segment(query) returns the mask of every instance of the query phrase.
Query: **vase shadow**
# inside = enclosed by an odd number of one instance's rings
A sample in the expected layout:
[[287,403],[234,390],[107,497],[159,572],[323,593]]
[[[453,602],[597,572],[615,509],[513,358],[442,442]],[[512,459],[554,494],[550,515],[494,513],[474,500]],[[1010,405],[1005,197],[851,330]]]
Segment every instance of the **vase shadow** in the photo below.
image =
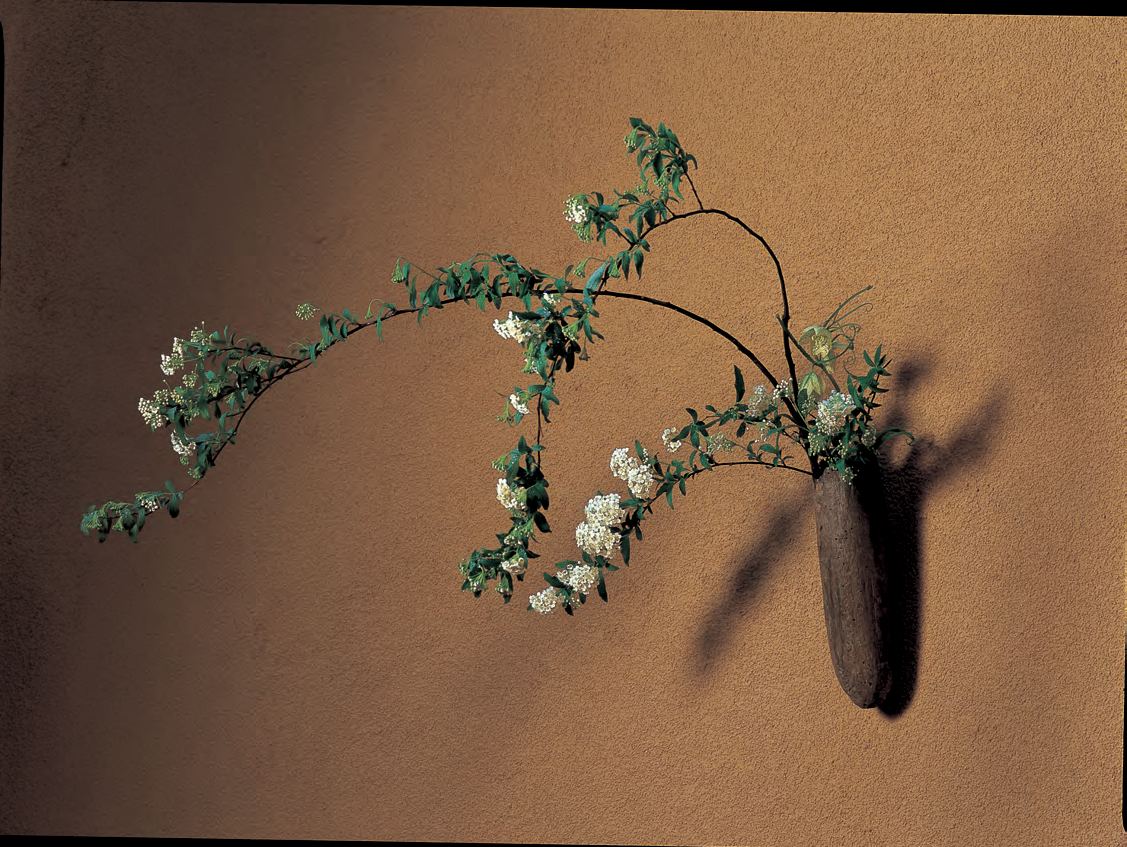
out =
[[[926,566],[921,549],[921,525],[926,501],[939,484],[982,459],[1005,408],[1005,391],[996,385],[978,408],[974,410],[946,444],[937,444],[931,436],[918,436],[901,460],[894,462],[885,454],[880,456],[883,490],[875,506],[884,550],[888,597],[886,641],[893,676],[891,689],[877,709],[887,717],[894,718],[903,714],[913,700],[918,684],[923,612],[921,600]],[[923,362],[909,361],[898,370],[898,399],[884,414],[889,421],[908,421],[905,406],[914,386],[925,378],[929,369]]]

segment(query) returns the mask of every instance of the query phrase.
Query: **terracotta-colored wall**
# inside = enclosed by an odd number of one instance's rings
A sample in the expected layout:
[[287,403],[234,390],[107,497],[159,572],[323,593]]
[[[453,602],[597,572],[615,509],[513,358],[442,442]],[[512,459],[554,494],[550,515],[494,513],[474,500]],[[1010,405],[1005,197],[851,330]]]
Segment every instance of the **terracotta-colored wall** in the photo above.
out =
[[[1124,647],[1124,33],[1122,19],[453,9],[0,1],[6,62],[0,326],[0,663],[0,828],[8,833],[623,843],[1121,845]],[[734,468],[692,483],[689,496],[647,522],[631,566],[610,580],[611,602],[545,618],[524,611],[532,578],[511,605],[459,593],[458,561],[505,527],[490,465],[518,436],[493,420],[520,376],[520,353],[471,308],[387,324],[382,346],[369,330],[266,394],[175,521],[154,514],[135,546],[116,533],[103,546],[77,531],[86,507],[187,478],[164,434],[148,432],[136,403],[162,385],[158,357],[202,320],[282,347],[310,330],[292,312],[305,299],[334,312],[402,296],[388,281],[397,254],[433,268],[481,250],[509,252],[553,272],[587,254],[561,217],[568,193],[629,186],[632,165],[621,144],[630,115],[668,123],[700,162],[695,181],[706,203],[737,213],[771,241],[790,280],[796,327],[817,321],[845,294],[874,283],[860,341],[894,358],[885,422],[904,421],[920,440],[888,451],[901,679],[886,710],[857,710],[836,684],[826,648],[808,479]],[[684,407],[727,401],[737,354],[720,339],[666,311],[620,301],[600,307],[605,342],[560,385],[563,404],[546,436],[554,531],[540,548],[545,564],[574,554],[573,528],[594,491],[618,490],[607,465],[612,450],[682,421]],[[679,303],[731,330],[777,366],[777,293],[770,259],[732,225],[696,219],[662,230],[636,290]]]

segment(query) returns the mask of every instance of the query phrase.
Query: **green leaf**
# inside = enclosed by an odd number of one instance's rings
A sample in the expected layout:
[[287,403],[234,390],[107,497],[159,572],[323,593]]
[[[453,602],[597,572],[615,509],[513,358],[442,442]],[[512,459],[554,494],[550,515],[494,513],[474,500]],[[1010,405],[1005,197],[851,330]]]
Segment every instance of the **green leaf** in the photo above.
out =
[[628,536],[621,536],[621,549],[624,563],[629,566],[630,552],[630,541]]
[[736,402],[741,401],[744,395],[745,388],[744,377],[738,366],[735,366],[735,380]]
[[597,587],[597,592],[599,596],[604,602],[608,602],[608,597],[605,585],[604,575],[601,569],[600,571],[599,576],[599,581]]

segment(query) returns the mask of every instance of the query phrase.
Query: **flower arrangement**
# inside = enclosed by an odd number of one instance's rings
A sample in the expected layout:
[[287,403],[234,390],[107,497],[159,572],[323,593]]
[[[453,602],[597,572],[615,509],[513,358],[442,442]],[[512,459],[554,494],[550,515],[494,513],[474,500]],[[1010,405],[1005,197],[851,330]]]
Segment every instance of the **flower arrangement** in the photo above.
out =
[[[346,308],[341,314],[321,313],[319,339],[294,342],[284,356],[247,337],[233,342],[229,327],[209,333],[200,325],[186,339],[174,338],[172,354],[162,356],[161,369],[167,377],[184,368],[182,383],[139,400],[138,409],[151,430],[170,426],[173,447],[197,485],[235,435],[255,399],[281,380],[317,363],[317,357],[355,333],[373,326],[381,342],[383,321],[414,313],[419,323],[429,312],[457,302],[500,310],[507,300],[517,308],[492,324],[496,333],[520,345],[531,384],[514,387],[498,420],[516,426],[535,415],[535,441],[521,435],[514,449],[491,463],[500,474],[495,494],[509,522],[495,546],[476,549],[460,565],[463,589],[478,597],[492,585],[507,604],[537,554],[533,549],[536,532],[550,533],[548,483],[541,469],[542,436],[557,398],[556,381],[589,356],[588,348],[603,337],[595,328],[601,298],[637,300],[672,310],[718,333],[757,369],[765,381],[748,390],[740,367],[734,367],[734,398],[725,404],[686,409],[687,420],[664,428],[653,453],[639,441],[613,451],[609,469],[626,491],[592,496],[574,533],[580,556],[543,573],[548,586],[531,596],[528,609],[547,615],[559,606],[571,615],[594,593],[607,601],[606,576],[631,560],[631,540],[642,540],[642,523],[663,499],[673,509],[675,493],[687,494],[687,482],[699,474],[732,465],[756,465],[807,474],[815,480],[834,472],[847,484],[875,461],[875,450],[890,437],[912,435],[897,427],[878,429],[873,418],[889,361],[878,346],[857,374],[849,370],[859,325],[850,318],[870,305],[856,301],[871,285],[847,297],[826,319],[794,335],[785,282],[780,262],[766,240],[732,213],[704,206],[689,172],[698,165],[671,129],[632,118],[624,143],[638,164],[638,183],[627,192],[574,194],[566,200],[564,216],[582,242],[605,245],[609,234],[624,248],[603,258],[587,257],[557,277],[529,267],[508,254],[482,254],[427,272],[399,259],[391,281],[404,287],[409,304],[405,309],[374,297],[363,318]],[[613,287],[641,275],[654,233],[677,221],[700,215],[720,216],[735,223],[764,247],[775,264],[782,298],[782,313],[776,316],[787,370],[778,377],[744,343],[707,319],[677,305]],[[166,481],[165,490],[138,492],[132,503],[108,502],[85,513],[80,530],[104,541],[110,530],[129,532],[134,543],[150,513],[165,508],[175,519],[185,493]],[[321,309],[305,302],[296,308],[297,318],[311,321]],[[199,419],[212,422],[215,430],[189,436],[188,426]],[[431,281],[420,289],[420,275]]]

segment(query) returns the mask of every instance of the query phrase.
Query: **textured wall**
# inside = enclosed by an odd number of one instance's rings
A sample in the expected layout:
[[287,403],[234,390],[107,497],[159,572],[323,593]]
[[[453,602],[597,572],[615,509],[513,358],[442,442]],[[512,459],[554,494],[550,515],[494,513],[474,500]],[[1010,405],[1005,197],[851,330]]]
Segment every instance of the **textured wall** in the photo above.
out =
[[[657,843],[979,845],[1120,844],[1124,646],[1124,23],[1118,19],[369,8],[0,0],[6,60],[0,330],[0,718],[0,827],[18,833]],[[532,579],[511,605],[458,592],[457,562],[505,527],[490,464],[518,435],[493,421],[520,375],[520,353],[471,308],[387,324],[382,346],[369,330],[264,395],[215,469],[187,495],[178,521],[154,514],[135,546],[116,532],[102,546],[77,530],[87,506],[187,479],[163,432],[150,434],[135,406],[162,384],[158,357],[202,320],[281,348],[311,328],[292,313],[306,299],[334,312],[402,294],[387,282],[397,254],[433,268],[481,250],[506,251],[553,272],[586,255],[561,217],[568,193],[629,186],[633,167],[621,144],[629,115],[669,123],[701,164],[694,178],[706,204],[734,211],[770,240],[789,278],[796,326],[815,322],[857,287],[874,284],[860,342],[894,358],[884,423],[905,422],[920,438],[885,455],[900,632],[897,689],[885,710],[857,710],[836,684],[826,647],[808,478],[743,467],[698,479],[673,513],[660,508],[603,603],[544,619],[523,610]],[[541,547],[545,563],[573,555],[573,528],[595,490],[617,490],[606,464],[612,450],[682,421],[685,407],[726,401],[737,353],[721,339],[665,310],[617,301],[600,308],[606,341],[560,385],[561,408],[546,436],[554,531]],[[636,290],[680,303],[735,333],[778,367],[776,280],[768,256],[733,225],[700,218],[663,229]]]

